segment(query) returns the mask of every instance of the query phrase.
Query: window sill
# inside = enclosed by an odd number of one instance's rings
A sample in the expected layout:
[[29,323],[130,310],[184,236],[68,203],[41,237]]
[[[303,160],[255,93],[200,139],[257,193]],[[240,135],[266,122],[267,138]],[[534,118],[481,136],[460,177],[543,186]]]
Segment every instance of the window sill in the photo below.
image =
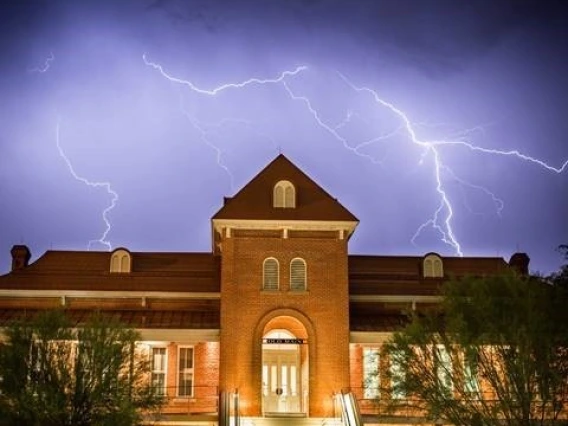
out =
[[176,403],[182,403],[180,402],[187,403],[192,403],[196,402],[196,398],[193,396],[176,396],[173,398],[173,402]]

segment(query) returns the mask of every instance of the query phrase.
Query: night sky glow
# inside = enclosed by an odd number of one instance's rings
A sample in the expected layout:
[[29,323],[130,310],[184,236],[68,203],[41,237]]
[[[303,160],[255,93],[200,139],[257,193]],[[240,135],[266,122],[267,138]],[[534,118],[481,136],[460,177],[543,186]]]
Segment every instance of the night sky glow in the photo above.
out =
[[434,250],[442,255],[509,256],[517,250],[529,253],[532,271],[546,273],[557,270],[562,260],[555,247],[568,243],[568,18],[561,1],[486,0],[459,2],[452,0],[388,0],[220,1],[198,0],[44,1],[36,0],[0,4],[0,94],[0,274],[9,271],[11,245],[25,243],[31,248],[34,260],[47,250],[106,250],[122,246],[134,251],[208,251],[211,247],[210,217],[221,207],[223,196],[231,196],[282,151],[362,221],[350,242],[351,254],[421,255]]

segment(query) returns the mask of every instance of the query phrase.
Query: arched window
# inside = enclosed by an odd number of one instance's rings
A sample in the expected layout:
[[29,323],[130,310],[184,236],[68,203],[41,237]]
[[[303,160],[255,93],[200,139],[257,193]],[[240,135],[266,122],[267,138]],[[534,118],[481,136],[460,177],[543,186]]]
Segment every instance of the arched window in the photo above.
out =
[[273,190],[273,207],[278,208],[296,208],[296,194],[294,185],[291,182],[282,180],[276,183]]
[[429,254],[424,258],[423,265],[423,277],[429,277],[440,278],[444,276],[442,259],[438,255],[434,254]]
[[266,258],[263,263],[263,290],[278,290],[279,286],[279,265],[278,261],[274,258]]
[[131,272],[131,258],[130,254],[127,250],[123,249],[119,249],[112,253],[110,267],[110,273],[127,273]]
[[290,266],[290,289],[293,291],[301,291],[306,290],[306,262],[300,258],[296,258],[291,261]]

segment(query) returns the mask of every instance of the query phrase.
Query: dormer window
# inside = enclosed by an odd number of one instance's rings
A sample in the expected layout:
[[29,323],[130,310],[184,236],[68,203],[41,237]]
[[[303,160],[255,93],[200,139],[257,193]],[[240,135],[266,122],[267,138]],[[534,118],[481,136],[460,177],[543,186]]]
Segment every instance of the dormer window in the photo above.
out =
[[296,208],[296,193],[294,185],[291,182],[283,180],[278,182],[274,187],[273,192],[273,208]]
[[436,254],[429,254],[424,258],[423,265],[423,276],[426,278],[442,278],[444,275],[442,259]]
[[123,249],[118,249],[112,253],[110,265],[110,273],[127,273],[131,272],[131,258],[130,254],[127,250]]

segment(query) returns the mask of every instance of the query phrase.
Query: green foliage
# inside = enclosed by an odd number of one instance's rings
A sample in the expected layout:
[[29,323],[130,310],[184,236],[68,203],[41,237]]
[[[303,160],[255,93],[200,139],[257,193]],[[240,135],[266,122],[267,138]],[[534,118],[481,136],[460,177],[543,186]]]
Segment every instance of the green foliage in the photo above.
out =
[[549,280],[510,274],[480,278],[474,277],[447,282],[442,288],[443,300],[439,310],[413,314],[411,323],[404,331],[395,334],[386,349],[406,373],[399,385],[408,398],[405,403],[424,411],[430,419],[446,421],[458,425],[534,425],[545,424],[558,418],[568,397],[568,301],[566,287],[551,285]]
[[137,332],[99,314],[95,314],[82,326],[75,329],[62,311],[47,311],[30,320],[17,322],[4,329],[6,339],[0,350],[0,424],[12,425],[49,426],[97,426],[110,425],[125,426],[137,424],[142,410],[158,409],[162,401],[154,392],[149,381],[149,364],[146,358],[136,352],[136,341],[140,339]]

